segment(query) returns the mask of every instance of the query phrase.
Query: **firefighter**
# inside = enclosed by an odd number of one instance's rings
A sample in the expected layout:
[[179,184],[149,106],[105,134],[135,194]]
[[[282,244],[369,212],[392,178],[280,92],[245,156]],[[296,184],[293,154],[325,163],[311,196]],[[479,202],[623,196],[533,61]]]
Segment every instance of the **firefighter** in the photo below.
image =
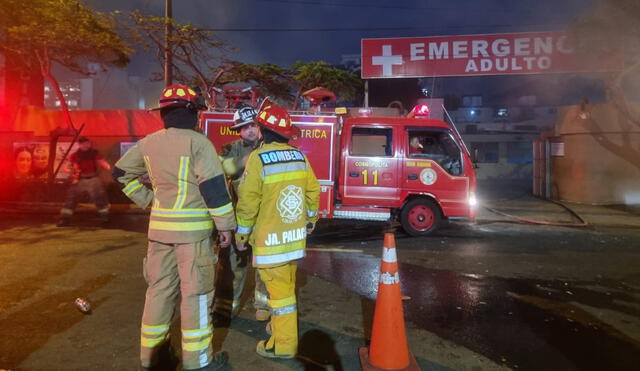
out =
[[[230,129],[239,132],[240,138],[224,146],[220,154],[226,176],[231,180],[232,189],[237,197],[239,182],[245,167],[249,154],[262,143],[262,135],[259,127],[255,120],[258,111],[246,103],[239,103],[233,118],[234,124]],[[228,256],[221,256],[220,262],[222,269],[222,274],[218,279],[223,283],[218,285],[216,301],[216,311],[223,314],[229,313],[229,317],[235,317],[238,313],[241,296],[243,291],[249,266],[247,252],[238,252],[232,243],[232,248],[220,252],[224,254],[228,250]],[[254,304],[256,321],[267,321],[270,316],[268,305],[268,297],[264,284],[256,271],[255,277]],[[232,285],[228,285],[226,281],[228,270],[232,276]],[[231,286],[232,292],[228,293],[229,286]]]
[[424,147],[423,146],[420,142],[420,138],[416,136],[415,136],[410,139],[409,154],[422,154],[423,152]]
[[[147,254],[143,263],[143,273],[148,285],[141,327],[141,362],[144,370],[153,370],[160,366],[158,360],[162,349],[167,343],[175,306],[180,296],[180,308],[182,343],[182,362],[185,370],[217,370],[225,367],[229,356],[221,352],[213,355],[211,342],[213,331],[210,310],[214,293],[215,265],[217,261],[213,246],[212,233],[216,227],[221,248],[228,248],[236,225],[231,200],[221,165],[213,145],[205,136],[195,131],[200,106],[195,91],[183,85],[173,85],[164,89],[159,102],[159,109],[165,128],[142,139],[126,153],[115,165],[113,177],[123,187],[122,191],[143,209],[152,203],[149,226]],[[152,191],[140,182],[140,176],[149,175]]]
[[288,144],[289,140],[300,131],[292,125],[290,117],[285,109],[267,103],[259,112],[257,119],[263,130],[264,144],[250,155],[239,188],[239,200],[236,208],[238,227],[235,237],[239,251],[245,249],[247,240],[253,248],[253,262],[266,286],[269,296],[271,337],[257,344],[256,352],[263,357],[286,359],[292,358],[296,355],[298,343],[295,284],[297,261],[305,256],[306,235],[313,231],[318,215],[320,186],[306,156],[296,148]]
[[67,193],[65,204],[61,210],[61,217],[57,224],[58,228],[70,225],[71,219],[80,197],[84,193],[88,193],[91,199],[95,204],[101,219],[103,225],[109,221],[109,201],[103,184],[98,175],[98,170],[100,167],[106,170],[110,170],[111,166],[104,159],[100,153],[92,147],[91,141],[85,137],[78,137],[79,149],[69,157],[72,168],[71,181],[71,185]]

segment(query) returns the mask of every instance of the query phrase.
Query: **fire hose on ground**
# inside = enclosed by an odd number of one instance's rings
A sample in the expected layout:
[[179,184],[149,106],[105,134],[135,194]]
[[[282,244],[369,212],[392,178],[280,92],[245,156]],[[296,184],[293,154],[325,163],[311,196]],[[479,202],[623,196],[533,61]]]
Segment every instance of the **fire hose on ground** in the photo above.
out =
[[561,222],[552,222],[525,218],[509,214],[486,206],[484,208],[496,214],[510,218],[514,219],[518,222],[522,224],[527,224],[540,225],[551,226],[574,227],[585,227],[589,226],[588,222],[587,222],[579,215],[573,210],[567,206],[560,202],[548,199],[543,199],[547,201],[552,202],[562,207],[577,219],[581,222],[577,223]]

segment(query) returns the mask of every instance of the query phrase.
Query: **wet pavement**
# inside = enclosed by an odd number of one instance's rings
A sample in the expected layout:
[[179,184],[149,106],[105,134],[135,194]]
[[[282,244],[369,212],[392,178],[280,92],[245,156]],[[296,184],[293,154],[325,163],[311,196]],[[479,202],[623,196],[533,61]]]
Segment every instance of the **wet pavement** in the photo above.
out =
[[[253,320],[250,299],[246,298],[243,313],[230,324],[216,328],[215,347],[229,350],[234,370],[360,370],[356,348],[366,345],[371,334],[383,233],[391,230],[396,236],[405,317],[409,346],[423,370],[635,370],[640,362],[640,229],[635,227],[639,216],[625,211],[583,207],[580,211],[591,222],[586,229],[520,224],[484,210],[477,224],[452,223],[433,236],[418,238],[409,237],[395,226],[378,223],[322,222],[310,238],[308,255],[301,263],[298,277],[300,318],[300,357],[290,361],[265,361],[252,353],[256,341],[265,337],[264,324]],[[5,335],[0,341],[0,369],[23,370],[128,370],[137,367],[137,334],[144,291],[140,265],[144,250],[147,215],[139,212],[117,212],[107,229],[100,229],[92,210],[80,214],[72,228],[54,228],[55,213],[4,213],[0,219],[0,257],[6,264],[0,283],[0,324]],[[498,204],[501,210],[547,220],[572,221],[572,217],[555,208],[528,200]],[[91,316],[82,315],[71,306],[76,297],[89,295],[95,310]]]
[[[415,325],[472,350],[508,367],[530,370],[540,369],[551,370],[591,369],[598,370],[634,370],[640,363],[639,343],[573,304],[578,303],[592,307],[621,311],[638,319],[640,314],[637,308],[640,300],[627,293],[638,294],[638,290],[613,282],[608,283],[595,281],[572,282],[517,279],[497,279],[476,274],[465,275],[443,270],[428,269],[414,264],[401,263],[399,267],[403,295],[408,297],[404,305],[405,317]],[[337,254],[325,255],[311,252],[300,267],[313,274],[374,300],[376,295],[380,263],[379,259],[369,255]],[[601,290],[584,289],[584,286],[594,286]]]

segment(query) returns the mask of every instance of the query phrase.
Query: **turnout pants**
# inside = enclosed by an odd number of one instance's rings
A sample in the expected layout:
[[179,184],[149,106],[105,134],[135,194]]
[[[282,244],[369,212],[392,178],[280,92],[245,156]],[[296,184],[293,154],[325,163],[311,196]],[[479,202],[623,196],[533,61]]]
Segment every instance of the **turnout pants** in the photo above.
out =
[[[220,249],[218,279],[216,287],[215,312],[234,317],[238,312],[248,273],[250,269],[250,255],[249,250],[242,252],[236,250],[235,244],[227,249]],[[255,309],[269,310],[267,290],[256,269],[255,276],[254,303]]]
[[107,194],[101,181],[98,176],[87,178],[81,178],[76,184],[72,184],[68,190],[64,207],[62,208],[61,213],[63,217],[71,217],[78,203],[79,199],[83,193],[88,193],[91,201],[95,204],[97,209],[101,216],[105,217],[108,216],[109,208]]
[[211,238],[192,243],[167,244],[149,240],[147,253],[143,265],[143,272],[148,285],[141,327],[141,364],[146,367],[153,366],[157,361],[158,351],[164,342],[168,340],[170,326],[174,313],[175,306],[181,295],[180,306],[183,366],[185,370],[200,368],[208,365],[212,359],[212,348],[211,344],[213,328],[210,316],[210,307],[212,303],[214,291],[215,267],[217,257],[214,252]]
[[297,307],[295,293],[295,288],[297,264],[294,260],[283,265],[273,268],[257,268],[261,277],[264,282],[269,295],[269,305],[271,309],[271,323],[272,335],[265,345],[266,350],[275,348],[275,355],[296,355],[298,346]]

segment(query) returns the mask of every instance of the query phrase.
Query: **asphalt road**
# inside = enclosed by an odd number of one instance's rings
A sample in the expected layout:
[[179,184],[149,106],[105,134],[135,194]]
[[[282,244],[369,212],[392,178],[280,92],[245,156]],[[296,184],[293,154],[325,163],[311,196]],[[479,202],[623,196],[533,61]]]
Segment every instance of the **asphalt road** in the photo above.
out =
[[[627,226],[576,228],[522,225],[485,219],[476,224],[452,224],[434,236],[415,239],[388,225],[331,222],[321,223],[309,242],[310,249],[299,270],[300,357],[290,361],[269,361],[254,354],[255,343],[266,336],[263,324],[253,320],[248,289],[243,312],[228,325],[218,324],[214,338],[215,348],[228,350],[234,370],[360,370],[357,348],[366,344],[371,334],[383,233],[392,230],[396,235],[408,344],[423,370],[635,370],[640,363],[640,229]],[[96,228],[98,220],[92,212],[80,214],[72,228],[55,228],[55,214],[11,213],[0,216],[0,331],[0,370],[137,370],[138,334],[145,287],[140,268],[145,249],[146,216],[127,213],[116,215],[108,229]],[[91,315],[81,314],[72,303],[77,296],[87,298],[94,308]],[[173,331],[173,345],[179,345],[179,331]]]

